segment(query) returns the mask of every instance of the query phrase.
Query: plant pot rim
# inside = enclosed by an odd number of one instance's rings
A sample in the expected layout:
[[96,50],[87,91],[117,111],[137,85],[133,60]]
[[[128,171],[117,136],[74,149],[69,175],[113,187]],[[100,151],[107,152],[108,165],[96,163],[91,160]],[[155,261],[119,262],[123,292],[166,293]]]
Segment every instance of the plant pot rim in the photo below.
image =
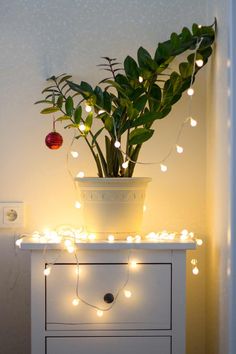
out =
[[85,183],[94,182],[103,184],[106,183],[110,184],[115,183],[130,183],[130,182],[135,184],[136,183],[147,183],[151,182],[152,178],[148,177],[82,177],[84,178],[79,177],[75,177],[75,180],[80,183]]

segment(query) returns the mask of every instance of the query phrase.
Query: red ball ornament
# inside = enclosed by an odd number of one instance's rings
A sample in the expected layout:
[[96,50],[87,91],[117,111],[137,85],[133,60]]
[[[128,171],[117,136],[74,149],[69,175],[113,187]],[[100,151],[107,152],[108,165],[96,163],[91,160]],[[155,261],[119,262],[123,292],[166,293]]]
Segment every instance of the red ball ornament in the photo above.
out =
[[63,142],[63,140],[62,136],[58,133],[54,131],[48,134],[45,139],[45,143],[48,148],[54,150],[58,149],[62,146]]

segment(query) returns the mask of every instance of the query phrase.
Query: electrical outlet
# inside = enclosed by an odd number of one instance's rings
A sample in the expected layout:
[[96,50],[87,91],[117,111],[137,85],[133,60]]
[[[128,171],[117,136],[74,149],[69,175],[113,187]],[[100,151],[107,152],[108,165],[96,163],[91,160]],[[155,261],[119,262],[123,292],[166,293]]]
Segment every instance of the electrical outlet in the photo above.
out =
[[24,203],[22,202],[0,202],[0,228],[15,228],[24,227]]

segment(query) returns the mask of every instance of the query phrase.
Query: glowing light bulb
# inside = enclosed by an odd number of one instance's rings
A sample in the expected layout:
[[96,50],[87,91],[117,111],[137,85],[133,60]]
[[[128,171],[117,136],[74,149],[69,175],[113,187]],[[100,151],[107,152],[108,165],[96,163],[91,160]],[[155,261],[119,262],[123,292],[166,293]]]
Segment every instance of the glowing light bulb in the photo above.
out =
[[85,111],[89,113],[90,111],[91,113],[92,107],[90,105],[86,104],[85,107]]
[[190,124],[192,127],[196,127],[197,125],[197,121],[191,117],[190,118]]
[[48,268],[45,268],[43,272],[45,276],[49,276],[51,272],[51,267],[46,267]]
[[105,110],[100,110],[99,109],[98,114],[102,114],[105,113]]
[[96,235],[92,233],[90,234],[89,234],[88,238],[90,241],[94,241],[96,239]]
[[193,232],[189,232],[189,237],[192,238],[194,237],[194,233]]
[[97,310],[97,315],[98,317],[102,317],[103,315],[103,311],[101,310]]
[[108,241],[110,242],[114,242],[115,238],[114,235],[108,235]]
[[176,149],[177,153],[181,154],[181,152],[182,154],[184,150],[182,146],[176,145]]
[[81,171],[75,176],[79,178],[84,178],[85,174],[83,171]]
[[196,242],[198,246],[202,246],[203,242],[203,240],[201,239],[196,239]]
[[147,206],[145,205],[143,205],[143,212],[146,212],[147,208]]
[[17,239],[15,243],[17,245],[15,246],[21,247],[21,242],[22,244],[23,239]]
[[122,163],[122,167],[125,169],[128,167],[129,161],[126,161]]
[[198,67],[202,67],[204,63],[202,59],[198,59],[197,61],[196,59],[196,64]]
[[192,259],[191,262],[192,265],[196,265],[197,263],[197,259]]
[[163,164],[160,164],[160,168],[162,172],[166,172],[167,170],[167,166]]
[[129,242],[133,242],[133,237],[132,236],[129,236],[126,238],[127,242],[131,243]]
[[135,260],[131,260],[133,261],[130,261],[130,267],[134,269],[137,268],[137,262]]
[[81,207],[81,203],[78,201],[76,201],[75,204],[75,208],[80,209]]
[[78,306],[80,301],[79,300],[78,298],[74,298],[72,301],[72,305],[74,306]]
[[199,274],[199,270],[197,266],[196,266],[192,269],[192,273],[195,275],[198,275]]
[[73,158],[78,158],[79,154],[77,151],[72,151],[70,152]]
[[143,77],[141,76],[139,76],[138,80],[141,84],[143,81]]
[[187,93],[190,97],[191,96],[194,94],[194,89],[190,87],[187,91]]
[[141,236],[140,235],[136,235],[135,238],[135,242],[139,243],[140,241],[141,243]]
[[200,23],[198,26],[199,29],[203,27],[202,26]]
[[85,125],[81,123],[79,126],[79,130],[82,132],[84,132],[86,130],[86,126]]
[[116,148],[120,148],[121,144],[117,139],[114,144],[114,145]]
[[70,247],[72,245],[72,241],[70,239],[66,239],[64,242],[64,243],[66,247]]
[[75,251],[75,247],[73,246],[69,246],[68,245],[67,250],[69,253],[74,253]]
[[188,230],[186,229],[184,229],[181,231],[181,235],[186,236],[188,236]]
[[124,294],[126,298],[131,298],[132,294],[133,293],[129,290],[124,290]]

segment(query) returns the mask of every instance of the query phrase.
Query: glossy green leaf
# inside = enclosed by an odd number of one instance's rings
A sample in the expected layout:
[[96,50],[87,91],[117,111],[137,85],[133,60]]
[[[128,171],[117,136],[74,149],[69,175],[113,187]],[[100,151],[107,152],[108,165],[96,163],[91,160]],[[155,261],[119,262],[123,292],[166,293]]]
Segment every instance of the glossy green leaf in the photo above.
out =
[[136,62],[132,57],[128,56],[125,58],[124,65],[125,72],[128,78],[137,79],[138,79],[139,75],[138,67]]
[[73,115],[74,105],[73,100],[71,96],[70,96],[66,99],[65,106],[66,113],[68,116],[72,116]]
[[154,132],[155,131],[151,129],[141,128],[137,128],[130,133],[129,138],[129,145],[132,145],[141,144],[150,139],[152,136]]
[[60,110],[59,109],[58,107],[50,107],[48,108],[43,109],[40,113],[43,114],[49,114],[54,113]]
[[79,106],[75,109],[74,114],[74,120],[76,124],[79,124],[82,116],[82,108],[83,107]]

